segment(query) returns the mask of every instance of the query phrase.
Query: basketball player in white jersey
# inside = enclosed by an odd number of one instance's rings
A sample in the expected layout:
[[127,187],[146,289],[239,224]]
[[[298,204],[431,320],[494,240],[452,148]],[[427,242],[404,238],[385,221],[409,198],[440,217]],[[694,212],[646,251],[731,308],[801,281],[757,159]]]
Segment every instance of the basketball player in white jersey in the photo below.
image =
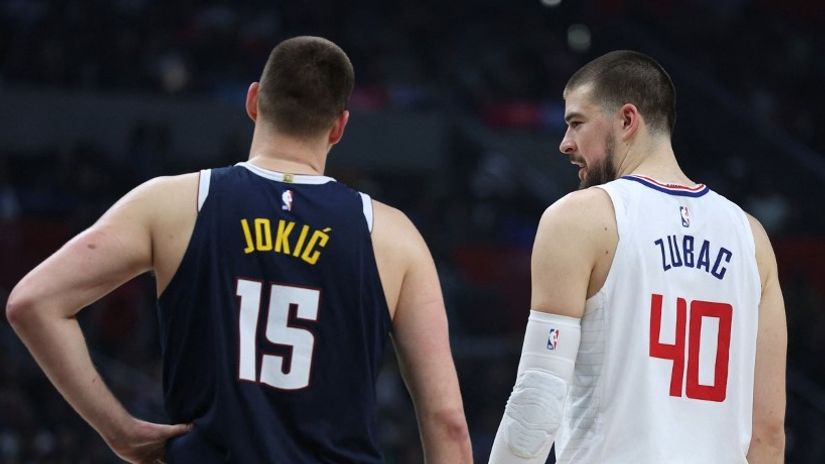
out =
[[548,207],[540,222],[532,256],[532,302],[516,380],[493,446],[490,463],[544,463],[555,441],[557,462],[581,464],[754,464],[783,462],[784,442],[786,324],[774,253],[760,223],[727,199],[688,178],[679,168],[670,142],[675,118],[675,90],[667,73],[651,57],[635,52],[616,50],[588,63],[571,77],[564,91],[567,132],[559,148],[577,168],[582,187]]

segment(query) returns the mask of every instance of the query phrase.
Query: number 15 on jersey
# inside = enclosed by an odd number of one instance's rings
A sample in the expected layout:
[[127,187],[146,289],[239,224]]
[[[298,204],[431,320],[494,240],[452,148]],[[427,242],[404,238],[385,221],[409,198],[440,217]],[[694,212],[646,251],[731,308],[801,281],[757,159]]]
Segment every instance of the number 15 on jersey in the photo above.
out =
[[266,316],[265,337],[271,344],[291,347],[291,361],[288,365],[283,356],[263,354],[260,369],[258,373],[258,325],[263,285],[260,281],[238,279],[236,293],[240,301],[238,326],[239,338],[239,360],[238,375],[240,380],[262,383],[281,390],[297,390],[309,386],[315,340],[315,336],[310,330],[290,325],[290,311],[294,310],[295,318],[310,321],[317,321],[320,296],[320,290],[279,284],[271,284]]

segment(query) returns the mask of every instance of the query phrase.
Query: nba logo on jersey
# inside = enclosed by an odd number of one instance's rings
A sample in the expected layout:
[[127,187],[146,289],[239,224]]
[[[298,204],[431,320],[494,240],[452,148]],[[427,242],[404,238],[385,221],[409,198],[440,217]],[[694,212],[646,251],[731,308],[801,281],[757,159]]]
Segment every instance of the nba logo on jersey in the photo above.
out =
[[547,342],[547,350],[552,351],[556,349],[558,344],[559,334],[560,333],[559,329],[551,328],[549,331]]
[[680,214],[682,226],[686,228],[690,226],[690,217],[688,208],[685,206],[680,206]]
[[292,190],[287,190],[283,192],[282,197],[282,210],[289,211],[291,211],[292,207],[293,195]]

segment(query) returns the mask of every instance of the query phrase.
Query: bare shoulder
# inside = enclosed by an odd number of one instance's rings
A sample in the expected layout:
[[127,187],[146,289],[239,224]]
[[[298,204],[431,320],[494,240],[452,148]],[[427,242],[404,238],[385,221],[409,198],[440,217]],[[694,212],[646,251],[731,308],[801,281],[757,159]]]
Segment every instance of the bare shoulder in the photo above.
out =
[[762,283],[764,287],[768,279],[775,277],[777,264],[774,252],[768,234],[760,222],[754,217],[748,213],[745,213],[748,219],[751,229],[753,235],[757,265],[759,269],[760,277]]
[[154,178],[139,185],[124,195],[105,213],[92,229],[108,227],[119,224],[142,227],[150,229],[154,221],[160,216],[174,216],[175,208],[184,198],[197,196],[198,174],[187,174],[179,176]]
[[423,270],[435,274],[435,268],[429,251],[422,237],[410,219],[401,211],[378,201],[373,200],[374,221],[372,239],[378,270],[391,316],[395,321],[395,315],[404,287],[415,287],[416,278],[411,278]]
[[157,191],[193,188],[197,186],[200,178],[200,172],[191,172],[183,174],[170,176],[161,176],[152,179],[146,183],[147,186],[151,185],[153,189]]
[[[603,286],[618,244],[618,234],[612,203],[608,194],[600,188],[590,188],[568,194],[546,209],[539,223],[531,259],[532,297],[531,306],[536,309],[580,318],[583,312],[585,299],[591,297]],[[546,284],[553,281],[553,285]]]
[[155,271],[158,294],[161,294],[179,266],[194,229],[198,211],[199,172],[180,175],[157,177],[140,185],[122,199],[123,210],[117,212],[118,216],[127,221],[142,223],[145,228],[152,259],[152,267]]
[[407,225],[411,225],[409,218],[401,210],[374,199],[372,199],[375,218],[380,219],[386,227],[398,227],[402,229],[407,227]]
[[381,242],[391,242],[397,251],[410,248],[414,248],[423,244],[423,240],[420,235],[417,229],[407,215],[398,209],[376,200],[373,200],[374,223],[373,234],[374,241]]
[[746,212],[746,215],[750,225],[753,235],[755,244],[758,250],[762,247],[766,247],[770,248],[770,243],[769,238],[766,231],[762,225],[760,221],[750,214]]
[[179,201],[191,200],[197,196],[200,176],[198,172],[172,176],[163,176],[154,178],[147,181],[134,189],[132,193],[141,198],[147,200],[162,200],[164,202],[154,205],[162,209],[166,205],[174,206]]
[[538,228],[538,235],[551,234],[556,239],[563,239],[580,240],[587,237],[598,239],[602,237],[605,231],[615,236],[616,231],[615,213],[609,195],[603,190],[599,188],[590,188],[569,193],[548,207],[542,215]]

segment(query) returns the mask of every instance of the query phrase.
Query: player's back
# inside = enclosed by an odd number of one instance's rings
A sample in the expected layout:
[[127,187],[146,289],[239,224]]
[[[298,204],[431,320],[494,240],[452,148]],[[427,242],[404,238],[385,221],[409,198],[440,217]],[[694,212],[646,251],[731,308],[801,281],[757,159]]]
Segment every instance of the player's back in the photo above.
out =
[[744,463],[750,440],[754,369],[760,288],[753,237],[746,215],[739,207],[704,186],[691,188],[660,184],[645,177],[629,176],[601,186],[608,193],[614,206],[619,238],[615,255],[604,287],[587,301],[582,324],[581,343],[563,424],[556,441],[558,462],[584,464]]
[[244,164],[201,172],[198,216],[191,240],[177,272],[158,300],[164,363],[164,391],[167,410],[172,422],[194,422],[194,430],[168,444],[167,462],[297,463],[308,462],[382,462],[376,435],[375,380],[382,361],[390,320],[370,238],[372,207],[370,198],[326,177],[281,174]]

